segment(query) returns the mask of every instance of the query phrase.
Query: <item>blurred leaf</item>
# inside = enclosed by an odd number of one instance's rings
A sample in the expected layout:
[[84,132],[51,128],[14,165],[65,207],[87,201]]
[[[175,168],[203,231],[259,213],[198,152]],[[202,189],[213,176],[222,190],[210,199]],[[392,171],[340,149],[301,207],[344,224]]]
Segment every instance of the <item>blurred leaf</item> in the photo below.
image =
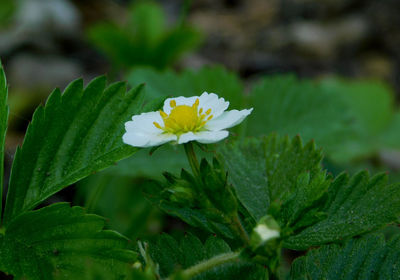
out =
[[79,182],[77,188],[77,197],[89,212],[98,214],[108,219],[107,225],[112,229],[114,229],[133,240],[140,236],[146,236],[150,227],[157,231],[157,224],[161,222],[156,217],[157,210],[144,197],[140,189],[141,180],[134,180],[130,177],[113,175],[109,172],[102,172],[98,174],[93,175]]
[[[4,165],[4,149],[7,126],[9,109],[7,104],[8,94],[8,89],[6,77],[0,60],[0,219],[1,219],[2,213],[3,189]],[[0,226],[1,222],[0,220]]]
[[363,81],[358,81],[335,78],[331,78],[320,81],[322,88],[336,98],[344,101],[355,116],[355,122],[357,129],[357,137],[342,147],[343,151],[350,154],[353,157],[365,157],[373,154],[378,150],[385,148],[386,145],[393,147],[392,142],[400,142],[400,127],[396,127],[394,99],[393,91],[386,85],[380,82],[367,80]]
[[312,246],[317,246],[326,243],[334,242],[375,230],[388,224],[397,221],[400,214],[400,184],[395,184],[387,185],[387,174],[379,174],[370,178],[369,173],[365,171],[357,174],[350,179],[348,175],[344,174],[338,176],[330,186],[328,190],[326,199],[322,206],[321,211],[326,213],[326,217],[313,225],[306,228],[299,233],[285,240],[284,247],[292,249],[306,249]]
[[111,23],[101,23],[90,27],[87,33],[89,39],[93,44],[107,55],[116,66],[128,68],[140,65],[147,65],[162,69],[176,62],[184,53],[192,50],[198,46],[202,40],[202,36],[200,32],[191,27],[184,26],[180,27],[174,26],[170,28],[166,28],[165,16],[159,4],[148,2],[141,2],[132,6],[129,23],[124,28]]
[[[189,233],[179,242],[172,237],[166,234],[160,235],[157,240],[149,245],[150,252],[152,259],[160,265],[160,276],[165,277],[181,269],[185,269],[211,258],[221,254],[232,253],[231,248],[223,240],[216,237],[209,237],[204,244],[195,236]],[[197,280],[204,279],[210,280],[225,279],[262,279],[266,273],[266,269],[259,265],[253,264],[243,260],[239,260],[234,262],[223,264],[192,278]]]
[[320,164],[322,157],[321,152],[315,148],[314,142],[310,142],[304,147],[299,136],[290,141],[288,137],[280,137],[274,134],[269,136],[257,139],[247,139],[243,141],[235,141],[227,145],[220,146],[218,150],[221,155],[221,160],[225,163],[225,167],[228,173],[228,180],[234,187],[239,200],[249,212],[256,223],[262,217],[266,215],[271,204],[280,204],[287,199],[296,189],[298,177],[305,172],[310,174],[311,179],[319,175],[323,171]]
[[358,81],[335,78],[331,78],[320,81],[320,83],[323,89],[329,92],[336,97],[342,99],[351,109],[355,115],[363,131],[371,135],[381,132],[389,123],[392,120],[394,111],[394,96],[390,89],[385,85],[377,81]]
[[385,148],[392,148],[400,150],[400,111],[397,111],[394,116],[386,130],[381,133],[380,136],[380,140]]
[[148,97],[154,98],[162,96],[164,97],[175,96],[184,96],[188,97],[193,96],[198,96],[205,92],[214,93],[230,102],[230,108],[239,109],[243,106],[244,101],[242,81],[232,72],[227,71],[222,67],[215,66],[213,67],[205,67],[198,70],[186,70],[180,74],[170,71],[159,72],[148,68],[141,68],[131,71],[127,79],[130,85],[135,86],[145,82],[146,86],[146,93]]
[[124,124],[131,116],[140,112],[142,104],[141,86],[126,93],[125,83],[115,83],[106,88],[106,80],[103,76],[94,80],[84,89],[82,80],[77,80],[69,85],[62,96],[57,88],[49,97],[45,107],[40,107],[35,111],[32,122],[28,128],[22,148],[17,149],[12,169],[3,223],[7,224],[18,215],[33,208],[50,196],[65,187],[85,177],[98,170],[104,169],[119,160],[133,154],[137,149],[122,143],[122,136],[124,129]]
[[341,150],[343,144],[354,137],[353,117],[345,103],[322,88],[311,82],[306,80],[298,80],[294,75],[278,75],[264,78],[253,87],[250,93],[250,103],[254,108],[253,113],[248,122],[248,130],[250,135],[265,135],[272,132],[276,132],[282,135],[288,134],[291,137],[299,134],[306,141],[313,139],[317,142],[319,146],[323,147],[326,154],[335,158],[348,158],[347,154],[343,154]]
[[1,25],[6,24],[9,22],[13,15],[15,11],[16,7],[16,2],[14,1],[0,1],[0,28],[2,27]]
[[91,266],[113,275],[113,279],[120,279],[127,274],[127,268],[136,260],[136,255],[133,251],[127,250],[127,240],[116,232],[103,230],[104,221],[100,216],[85,214],[81,207],[71,207],[66,203],[57,203],[39,210],[27,212],[19,216],[8,225],[4,235],[0,235],[0,270],[12,274],[17,278],[38,279],[80,279]]
[[307,255],[296,259],[292,265],[290,279],[358,279],[362,280],[383,279],[397,279],[400,274],[400,236],[398,235],[392,238],[389,242],[385,242],[383,235],[368,235],[358,239],[351,239],[342,245],[335,244],[323,246],[320,248],[309,251]]

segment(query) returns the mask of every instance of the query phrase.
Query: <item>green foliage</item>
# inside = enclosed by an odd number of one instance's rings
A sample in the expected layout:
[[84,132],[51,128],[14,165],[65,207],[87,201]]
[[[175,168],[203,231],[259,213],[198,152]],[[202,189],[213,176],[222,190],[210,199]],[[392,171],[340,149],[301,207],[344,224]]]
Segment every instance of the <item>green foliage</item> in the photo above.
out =
[[398,184],[387,185],[387,175],[381,174],[370,178],[367,172],[362,172],[356,175],[351,179],[345,174],[340,175],[331,183],[329,178],[322,169],[320,163],[322,157],[320,151],[316,150],[313,141],[303,147],[299,137],[295,137],[291,142],[287,137],[279,137],[272,135],[260,140],[253,139],[240,142],[234,142],[226,146],[222,146],[219,150],[228,172],[228,178],[235,189],[238,199],[247,210],[254,222],[258,221],[261,215],[271,214],[280,224],[284,241],[284,247],[294,249],[306,249],[310,247],[340,240],[365,233],[379,228],[396,220],[400,214],[400,189]]
[[104,169],[117,161],[134,153],[136,149],[126,145],[121,141],[124,130],[124,124],[132,115],[140,112],[142,99],[141,86],[126,93],[125,83],[115,83],[106,88],[106,77],[100,77],[92,81],[85,89],[82,80],[76,80],[67,87],[63,94],[57,89],[50,95],[45,107],[40,107],[35,111],[32,122],[29,126],[22,147],[17,149],[12,169],[7,200],[4,215],[4,223],[7,224],[18,215],[33,208],[50,196],[65,187],[85,177],[98,170]]
[[286,240],[284,246],[288,248],[297,249],[305,249],[309,247],[340,240],[365,233],[379,228],[396,221],[400,214],[400,184],[387,184],[387,174],[379,174],[370,178],[369,173],[365,171],[357,174],[350,179],[347,174],[343,174],[337,177],[332,183],[329,188],[325,199],[320,204],[320,211],[326,214],[325,218],[306,228],[302,231]]
[[354,123],[357,130],[356,136],[349,142],[345,145],[341,145],[342,153],[348,154],[347,158],[356,157],[363,157],[371,155],[381,149],[385,148],[387,144],[385,133],[397,134],[397,142],[399,141],[398,130],[389,126],[393,123],[395,116],[395,112],[394,95],[389,86],[377,81],[368,80],[360,81],[353,81],[336,78],[321,80],[320,84],[323,90],[338,99],[342,100],[348,107],[354,115]]
[[88,31],[89,40],[98,48],[106,54],[116,66],[127,68],[139,65],[148,65],[162,69],[176,62],[184,53],[193,49],[199,45],[202,39],[201,34],[196,30],[187,26],[176,26],[166,29],[166,20],[163,12],[158,4],[149,2],[144,2],[133,5],[130,11],[130,21],[123,27],[108,23],[103,23],[92,26]]
[[358,239],[350,239],[342,245],[335,244],[323,246],[321,248],[309,251],[306,256],[298,258],[295,260],[292,266],[290,279],[346,279],[350,280],[355,279],[363,280],[382,279],[397,279],[400,274],[400,236],[398,235],[386,242],[382,234],[371,234]]
[[135,180],[130,177],[124,176],[117,176],[110,174],[112,172],[103,172],[90,176],[77,184],[78,200],[79,205],[84,205],[88,211],[105,217],[108,221],[107,225],[112,229],[116,230],[129,238],[133,240],[151,233],[149,228],[156,229],[160,226],[160,215],[158,210],[154,208],[144,196],[140,190],[141,180]]
[[[152,258],[159,266],[159,272],[162,278],[171,274],[176,273],[176,279],[187,279],[185,278],[179,278],[179,270],[186,269],[217,256],[225,254],[232,253],[230,246],[221,239],[214,237],[209,237],[204,244],[193,234],[188,233],[178,242],[176,239],[166,234],[160,235],[155,242],[150,243],[149,247],[149,251]],[[225,263],[199,274],[192,279],[198,280],[205,279],[209,280],[218,279],[263,279],[266,269],[243,259],[237,260],[233,263]]]
[[233,73],[226,70],[222,67],[216,66],[211,67],[205,67],[198,70],[186,70],[179,74],[172,71],[165,71],[161,72],[146,68],[139,68],[131,71],[127,78],[129,85],[136,86],[142,83],[146,84],[145,88],[147,96],[151,98],[175,96],[196,96],[200,95],[204,92],[213,92],[224,98],[230,102],[232,108],[239,109],[243,106],[244,99],[243,92],[243,86],[239,78]]
[[4,23],[4,25],[8,24],[14,13],[16,8],[16,3],[13,1],[0,1],[0,29]]
[[229,218],[209,201],[205,193],[201,190],[202,186],[196,180],[193,176],[183,169],[179,178],[169,173],[165,173],[166,183],[155,181],[151,181],[143,185],[143,190],[146,194],[149,200],[156,205],[162,210],[168,214],[178,217],[187,223],[191,225],[213,233],[217,233],[228,238],[234,238],[234,235],[227,225],[229,222]]
[[132,264],[136,258],[134,252],[126,249],[127,240],[116,232],[103,230],[104,220],[96,215],[85,214],[81,207],[71,207],[66,203],[57,203],[39,210],[27,212],[19,216],[10,223],[6,229],[4,235],[0,235],[0,270],[12,274],[17,278],[40,279],[80,279],[91,266],[100,269],[106,273],[112,273],[117,280],[127,274],[128,264]]
[[[7,127],[8,115],[9,111],[7,103],[8,93],[8,89],[6,77],[0,60],[0,220],[2,215],[3,187],[4,165],[4,151],[5,139]],[[1,221],[0,224],[1,226]]]
[[281,204],[291,196],[297,189],[299,177],[307,175],[310,181],[317,177],[319,181],[322,171],[320,163],[322,158],[321,152],[315,148],[314,142],[310,142],[305,146],[302,145],[300,137],[296,137],[291,140],[287,137],[280,137],[273,134],[269,136],[259,139],[246,139],[243,141],[234,141],[228,145],[220,146],[218,151],[221,155],[221,159],[224,163],[228,174],[228,179],[233,186],[240,201],[250,214],[255,221],[266,215],[271,204]]
[[330,94],[322,88],[311,82],[306,80],[298,80],[294,75],[277,75],[264,78],[254,85],[249,95],[250,99],[249,104],[254,107],[254,114],[248,125],[250,135],[264,135],[272,132],[276,132],[281,135],[287,134],[291,137],[299,134],[306,141],[313,139],[324,148],[326,153],[337,158],[341,148],[337,144],[342,144],[352,138],[354,133],[355,128],[352,124],[353,117],[351,113],[341,100]]

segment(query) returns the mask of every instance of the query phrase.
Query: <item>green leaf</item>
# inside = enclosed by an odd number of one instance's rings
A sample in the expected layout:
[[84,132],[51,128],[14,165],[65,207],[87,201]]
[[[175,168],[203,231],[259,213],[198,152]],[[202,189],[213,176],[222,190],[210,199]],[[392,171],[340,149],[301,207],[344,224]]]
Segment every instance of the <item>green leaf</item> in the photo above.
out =
[[117,161],[133,154],[137,149],[124,144],[121,139],[124,132],[124,124],[131,116],[140,112],[143,96],[141,92],[141,86],[126,93],[125,83],[115,83],[106,88],[106,80],[104,76],[93,80],[84,90],[82,80],[76,80],[67,87],[63,94],[57,89],[49,97],[45,107],[40,107],[35,111],[32,122],[29,126],[22,147],[17,149],[12,168],[8,194],[4,216],[4,223],[7,224],[18,215],[33,208],[50,196],[67,186],[89,175],[94,172],[105,168],[113,164]]
[[364,171],[357,174],[350,179],[346,174],[339,175],[330,186],[327,193],[326,199],[320,210],[326,214],[325,218],[306,228],[299,233],[288,238],[284,243],[284,247],[292,249],[306,249],[312,246],[316,246],[327,243],[334,242],[375,230],[397,220],[400,214],[400,184],[387,184],[387,174],[380,174],[370,177],[368,172]]
[[200,44],[202,40],[202,36],[200,32],[191,27],[180,27],[175,25],[170,28],[166,28],[165,15],[159,4],[148,2],[144,2],[133,5],[130,14],[130,21],[124,26],[117,26],[116,24],[104,23],[97,24],[89,28],[87,33],[90,41],[108,56],[116,66],[121,67],[130,68],[140,65],[148,65],[159,69],[163,69],[177,61],[184,53],[192,50]]
[[81,279],[88,268],[93,267],[100,269],[106,273],[112,273],[116,279],[120,279],[127,274],[127,270],[136,258],[136,254],[132,251],[126,249],[128,241],[116,232],[103,230],[104,221],[100,216],[85,214],[83,209],[79,207],[71,207],[66,203],[58,203],[38,210],[24,213],[10,223],[7,228],[4,235],[0,235],[0,270],[13,275],[18,279],[22,278],[35,279]]
[[[4,153],[5,139],[7,127],[9,109],[7,104],[8,92],[7,82],[3,67],[0,60],[0,220],[2,215],[2,205],[3,197],[2,199],[3,191],[3,187],[4,165]],[[1,226],[1,221],[0,224]]]
[[[193,234],[187,233],[179,242],[172,237],[166,234],[161,234],[156,241],[149,244],[150,255],[155,262],[159,264],[161,277],[165,277],[180,270],[188,268],[218,255],[232,252],[230,246],[221,239],[215,237],[211,237],[206,240],[204,244]],[[193,278],[197,280],[204,279],[210,280],[219,279],[263,279],[262,276],[266,273],[266,269],[259,265],[253,264],[244,260],[238,260],[233,263],[228,263],[217,266],[205,272],[199,274]]]
[[321,152],[315,148],[314,142],[310,142],[304,147],[299,136],[290,141],[288,137],[280,137],[274,134],[267,137],[256,139],[246,139],[242,141],[234,141],[228,145],[220,146],[218,151],[228,173],[228,181],[232,184],[236,191],[237,197],[250,214],[255,222],[266,215],[271,204],[282,204],[296,189],[298,177],[304,173],[309,173],[311,180],[317,176],[321,176],[322,170],[320,163],[322,158]]
[[298,80],[294,75],[277,75],[264,78],[254,85],[249,95],[250,103],[254,108],[252,115],[248,122],[248,130],[250,135],[264,135],[274,132],[284,135],[288,134],[291,137],[299,135],[307,142],[313,139],[324,149],[326,154],[337,158],[347,156],[341,154],[342,144],[355,137],[354,127],[352,123],[354,117],[344,102],[321,87],[307,80]]
[[[390,126],[394,121],[395,106],[394,102],[395,100],[393,90],[387,85],[381,82],[372,80],[360,80],[358,81],[335,78],[329,78],[320,81],[321,88],[330,94],[334,97],[343,101],[353,113],[354,117],[354,122],[357,132],[357,137],[348,143],[341,143],[342,149],[342,153],[347,153],[351,158],[358,157],[363,157],[370,156],[386,146],[383,134],[386,130],[390,130]],[[399,142],[400,138],[397,136],[395,141]],[[398,129],[392,132],[398,134]]]
[[146,83],[146,95],[152,98],[174,96],[199,96],[205,91],[214,93],[230,102],[230,108],[239,109],[243,106],[244,101],[242,81],[232,72],[230,72],[221,67],[216,66],[212,67],[205,67],[198,70],[187,70],[179,74],[172,71],[159,72],[148,68],[139,68],[132,71],[127,78],[129,85],[136,86],[142,83]]
[[350,280],[357,279],[363,280],[376,279],[397,279],[400,274],[400,235],[393,237],[389,242],[385,242],[383,235],[368,235],[358,239],[351,239],[342,245],[335,244],[323,246],[321,248],[309,251],[307,255],[296,259],[292,265],[290,279],[346,279]]
[[235,238],[232,232],[226,224],[225,216],[219,211],[210,205],[208,209],[204,204],[209,204],[204,194],[194,194],[194,190],[191,189],[195,186],[195,181],[187,181],[185,177],[191,176],[186,171],[182,171],[181,178],[177,178],[170,174],[166,174],[169,181],[166,185],[156,181],[150,181],[143,185],[143,190],[149,200],[169,215],[178,217],[187,223],[195,227],[198,227],[209,232],[216,233],[231,239]]
[[77,183],[77,196],[79,201],[78,205],[84,205],[88,212],[97,214],[107,218],[109,227],[116,230],[134,241],[137,237],[147,235],[150,227],[154,230],[157,225],[161,223],[160,218],[160,212],[154,207],[150,203],[144,196],[140,189],[141,180],[135,180],[130,177],[113,175],[108,172],[101,172],[101,173],[93,175]]

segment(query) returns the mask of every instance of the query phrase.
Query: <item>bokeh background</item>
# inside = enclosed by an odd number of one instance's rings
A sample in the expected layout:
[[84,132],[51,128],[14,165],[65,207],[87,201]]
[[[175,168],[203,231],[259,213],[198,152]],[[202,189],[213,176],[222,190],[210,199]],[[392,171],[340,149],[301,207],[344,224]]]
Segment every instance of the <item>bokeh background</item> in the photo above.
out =
[[[206,65],[220,64],[240,77],[246,91],[252,82],[264,76],[280,73],[293,73],[300,77],[317,81],[336,76],[346,77],[352,80],[374,80],[385,88],[385,93],[377,96],[377,102],[387,102],[394,112],[398,103],[400,90],[400,2],[396,0],[195,0],[129,1],[92,0],[12,0],[0,2],[0,56],[6,72],[10,88],[10,120],[6,148],[6,167],[8,172],[16,146],[21,144],[35,107],[43,103],[55,87],[63,88],[71,81],[81,76],[86,82],[99,75],[107,74],[110,81],[126,80],[131,70],[147,67],[159,70],[173,69],[179,72],[185,69],[199,69]],[[120,165],[109,171],[96,174],[49,199],[48,203],[59,201],[71,201],[107,218],[108,226],[119,231],[133,239],[153,235],[162,231],[182,233],[190,228],[182,222],[161,213],[145,199],[139,187],[144,184],[146,177],[161,178],[161,169],[177,171],[187,163],[180,156],[170,159],[171,151],[160,150],[157,159],[152,162],[146,152],[141,152],[136,162]],[[393,178],[399,178],[400,156],[397,149],[380,149],[359,159],[346,162],[324,161],[325,166],[332,172],[346,168],[352,170],[368,167],[372,170],[390,170]],[[391,131],[392,139],[400,139],[400,124],[399,129]],[[178,154],[183,152],[175,147],[171,153]],[[372,120],[379,116],[369,115]]]

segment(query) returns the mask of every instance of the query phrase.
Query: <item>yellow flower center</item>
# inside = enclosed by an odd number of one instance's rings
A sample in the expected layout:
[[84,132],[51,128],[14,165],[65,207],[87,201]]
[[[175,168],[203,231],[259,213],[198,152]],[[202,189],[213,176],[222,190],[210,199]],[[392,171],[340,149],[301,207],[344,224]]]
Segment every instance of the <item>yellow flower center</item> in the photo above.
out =
[[197,99],[192,106],[185,105],[181,105],[177,106],[175,100],[170,100],[170,105],[172,109],[169,115],[164,112],[160,109],[160,114],[162,118],[164,123],[164,128],[158,122],[153,122],[154,126],[165,131],[166,132],[180,135],[187,132],[195,132],[200,131],[207,122],[212,119],[213,115],[210,115],[212,109],[208,109],[204,114],[203,112],[203,108],[198,108],[199,103],[199,99]]

